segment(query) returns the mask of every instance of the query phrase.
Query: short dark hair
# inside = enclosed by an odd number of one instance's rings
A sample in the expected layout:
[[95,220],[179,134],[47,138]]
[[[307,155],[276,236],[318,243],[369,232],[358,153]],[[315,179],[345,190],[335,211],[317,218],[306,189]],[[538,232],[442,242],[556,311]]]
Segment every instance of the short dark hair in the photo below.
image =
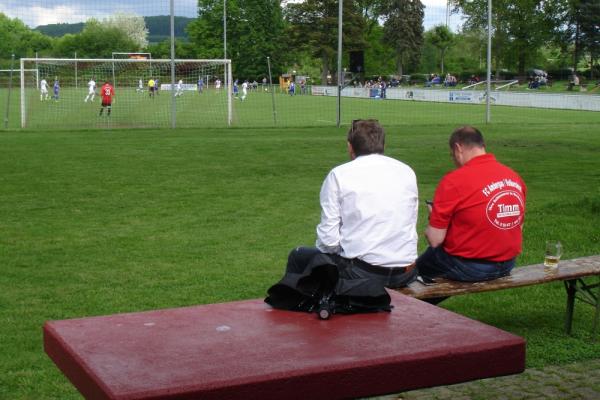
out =
[[372,154],[383,154],[385,142],[385,134],[383,128],[377,120],[369,119],[371,120],[353,120],[350,130],[348,131],[347,140],[351,144],[355,154],[357,156]]
[[483,136],[481,132],[476,128],[472,126],[466,125],[454,130],[450,137],[449,142],[450,148],[454,148],[454,145],[458,143],[466,147],[476,147],[485,148],[485,144]]

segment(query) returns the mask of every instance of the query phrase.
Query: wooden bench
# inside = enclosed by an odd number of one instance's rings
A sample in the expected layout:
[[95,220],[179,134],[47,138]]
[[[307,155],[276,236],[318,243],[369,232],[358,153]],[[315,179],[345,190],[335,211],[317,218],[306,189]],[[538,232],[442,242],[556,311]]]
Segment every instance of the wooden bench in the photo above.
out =
[[403,294],[420,299],[428,299],[515,288],[563,280],[567,294],[567,302],[565,324],[565,330],[569,335],[571,332],[575,298],[595,307],[595,312],[593,326],[593,337],[597,333],[600,316],[600,282],[593,284],[586,283],[582,278],[600,276],[600,255],[593,256],[585,257],[568,260],[561,260],[557,269],[549,269],[542,264],[538,264],[514,268],[509,276],[490,281],[472,283],[468,282],[460,282],[437,278],[433,284],[425,285],[416,281],[407,287],[397,290]]

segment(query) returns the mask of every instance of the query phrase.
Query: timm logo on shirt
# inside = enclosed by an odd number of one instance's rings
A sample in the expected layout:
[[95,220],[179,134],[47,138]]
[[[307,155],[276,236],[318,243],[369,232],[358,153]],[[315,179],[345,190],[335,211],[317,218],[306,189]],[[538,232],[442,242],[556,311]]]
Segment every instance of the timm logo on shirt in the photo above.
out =
[[511,190],[504,190],[495,194],[489,201],[486,207],[486,214],[489,222],[497,228],[505,230],[514,228],[520,225],[523,219],[524,207],[524,202],[521,193]]

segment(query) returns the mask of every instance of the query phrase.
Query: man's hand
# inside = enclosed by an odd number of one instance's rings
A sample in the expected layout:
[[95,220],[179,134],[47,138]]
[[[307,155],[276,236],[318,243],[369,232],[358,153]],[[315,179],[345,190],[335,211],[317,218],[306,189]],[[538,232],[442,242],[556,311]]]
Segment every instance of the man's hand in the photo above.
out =
[[433,202],[430,200],[425,200],[426,206],[427,204],[428,213],[431,214],[433,210]]

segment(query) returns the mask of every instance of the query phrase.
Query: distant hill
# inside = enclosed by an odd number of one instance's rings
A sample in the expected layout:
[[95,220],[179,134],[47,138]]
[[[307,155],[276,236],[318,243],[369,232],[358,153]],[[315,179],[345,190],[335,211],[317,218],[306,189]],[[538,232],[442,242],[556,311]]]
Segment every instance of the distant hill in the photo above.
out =
[[59,24],[40,25],[34,29],[48,36],[54,37],[58,37],[62,36],[66,34],[73,34],[81,32],[84,26],[84,23],[71,23],[73,24],[65,23],[57,23]]
[[[146,26],[149,30],[148,39],[149,43],[158,43],[170,37],[170,16],[150,16],[144,18]],[[34,29],[46,35],[54,37],[59,37],[68,34],[73,34],[81,32],[85,23],[61,23],[57,24],[40,25]],[[194,18],[174,16],[175,28],[175,37],[187,41],[188,37],[185,28]]]

